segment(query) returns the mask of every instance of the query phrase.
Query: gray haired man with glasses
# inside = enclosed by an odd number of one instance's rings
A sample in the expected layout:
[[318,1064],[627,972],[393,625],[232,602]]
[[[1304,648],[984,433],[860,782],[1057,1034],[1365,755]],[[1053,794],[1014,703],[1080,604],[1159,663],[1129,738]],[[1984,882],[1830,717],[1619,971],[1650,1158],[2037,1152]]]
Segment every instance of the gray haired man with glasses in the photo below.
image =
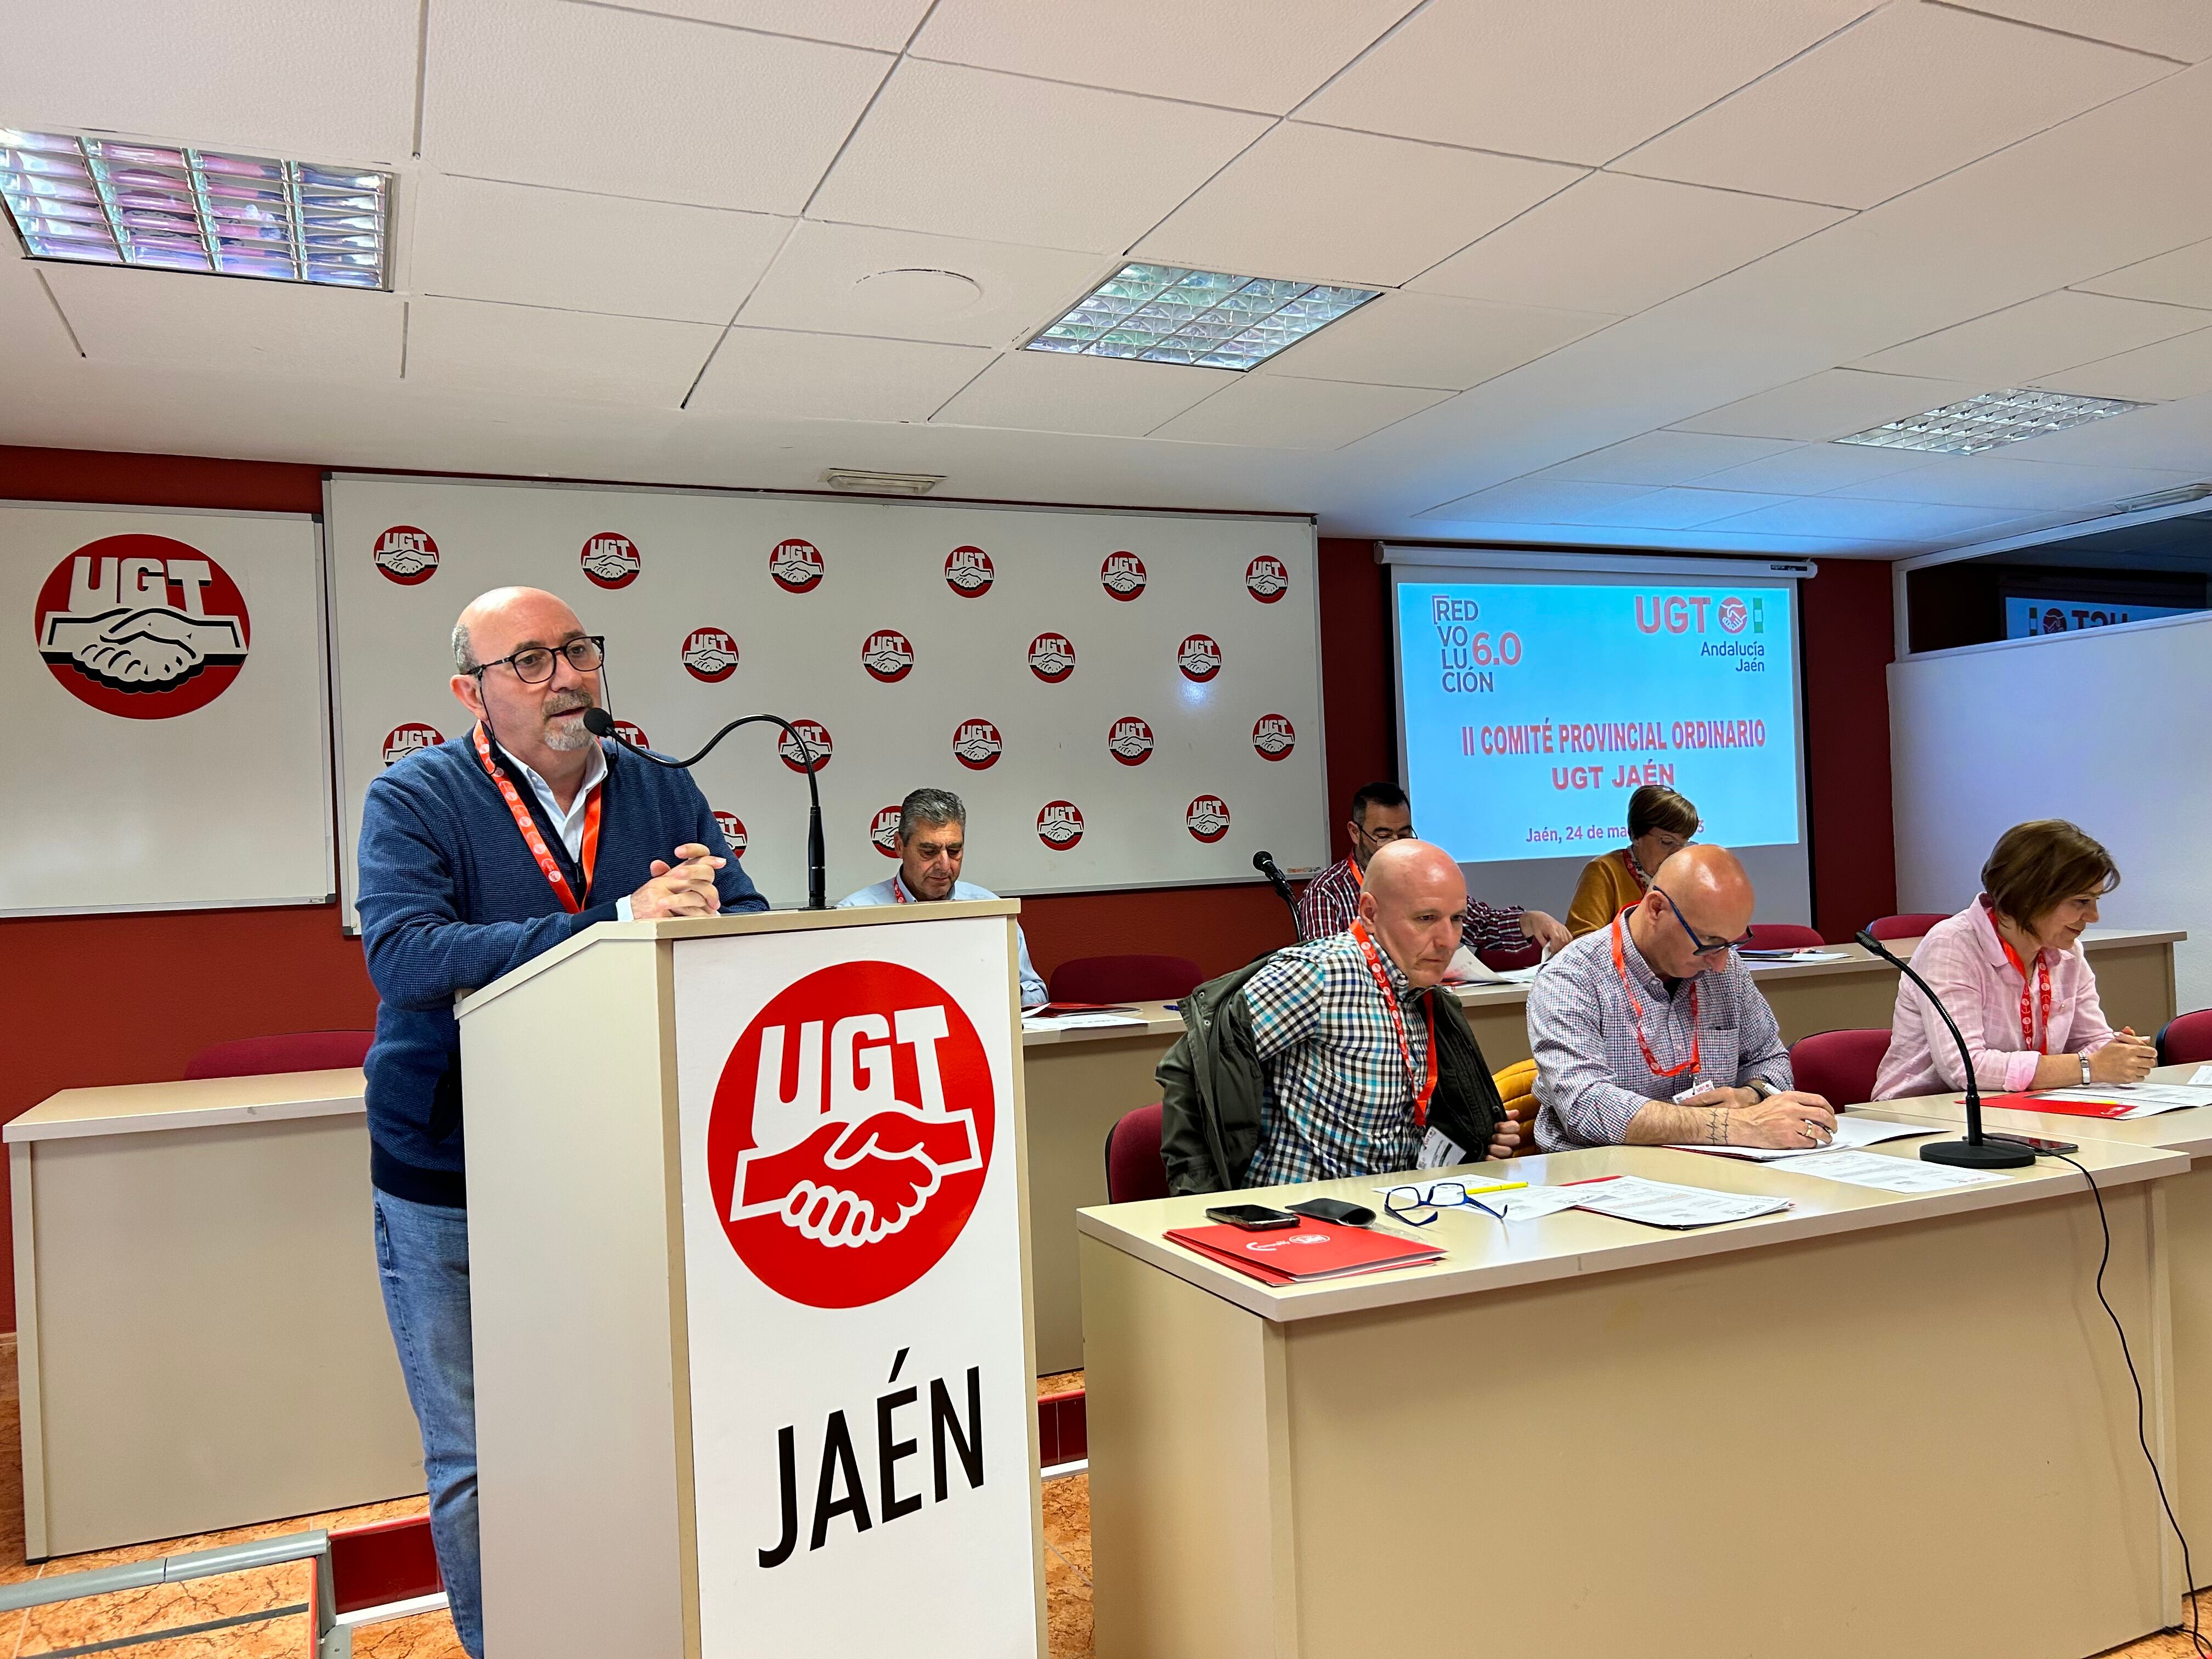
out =
[[1639,902],[1559,952],[1530,987],[1527,1018],[1537,1076],[1536,1146],[1547,1152],[1600,1145],[1728,1145],[1806,1150],[1827,1145],[1834,1132],[1834,1112],[1821,1097],[1797,1091],[1775,1015],[1735,953],[1754,913],[1754,889],[1740,860],[1723,848],[1698,845],[1679,851],[1661,865]]
[[584,711],[605,702],[604,645],[559,598],[537,589],[503,587],[477,598],[454,626],[453,692],[471,717],[467,731],[392,764],[367,790],[358,852],[359,906],[367,966],[382,1000],[366,1069],[375,1250],[390,1327],[422,1436],[432,1534],[461,1647],[482,1659],[466,1184],[459,1031],[451,1010],[455,992],[483,985],[598,922],[700,915],[768,908],[739,866],[690,775],[656,766],[585,729]]

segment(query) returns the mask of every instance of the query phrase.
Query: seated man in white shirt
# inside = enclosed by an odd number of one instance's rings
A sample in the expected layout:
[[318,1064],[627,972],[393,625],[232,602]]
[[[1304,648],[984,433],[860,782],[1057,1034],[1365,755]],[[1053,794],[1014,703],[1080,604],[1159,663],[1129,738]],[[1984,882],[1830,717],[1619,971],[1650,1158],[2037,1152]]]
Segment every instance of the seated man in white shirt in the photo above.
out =
[[[960,797],[950,791],[925,787],[910,793],[902,801],[896,842],[900,862],[899,871],[889,879],[862,889],[841,900],[837,908],[904,903],[996,899],[997,894],[959,878],[964,854],[965,806]],[[1024,936],[1017,927],[1021,1005],[1025,1010],[1048,1002],[1047,987],[1032,963]]]

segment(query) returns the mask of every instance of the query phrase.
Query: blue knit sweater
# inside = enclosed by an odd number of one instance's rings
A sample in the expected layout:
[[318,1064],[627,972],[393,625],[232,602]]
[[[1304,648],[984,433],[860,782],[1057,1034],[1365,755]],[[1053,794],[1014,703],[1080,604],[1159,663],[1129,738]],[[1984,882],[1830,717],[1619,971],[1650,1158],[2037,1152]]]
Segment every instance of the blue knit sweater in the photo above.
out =
[[370,783],[358,847],[360,914],[368,970],[381,999],[374,1042],[365,1063],[374,1186],[398,1198],[453,1207],[465,1205],[459,1032],[451,1006],[457,992],[482,987],[595,923],[617,919],[617,902],[650,878],[649,864],[684,842],[702,842],[728,860],[717,881],[724,911],[768,908],[731,851],[704,798],[689,774],[655,766],[610,741],[596,866],[589,893],[518,767],[502,763],[585,908],[565,912],[467,737],[410,753]]

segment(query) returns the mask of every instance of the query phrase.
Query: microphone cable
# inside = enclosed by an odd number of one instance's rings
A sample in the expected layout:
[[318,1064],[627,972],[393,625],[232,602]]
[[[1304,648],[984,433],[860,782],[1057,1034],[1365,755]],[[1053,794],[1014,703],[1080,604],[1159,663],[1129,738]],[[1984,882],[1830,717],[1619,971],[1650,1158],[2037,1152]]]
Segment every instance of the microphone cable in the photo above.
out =
[[2185,1576],[2185,1597],[2190,1609],[2187,1629],[2178,1625],[2161,1626],[2159,1633],[2186,1636],[2196,1656],[2212,1656],[2212,1640],[2203,1636],[2188,1542],[2170,1502],[2160,1472],[2148,1443],[2144,1394],[2123,1324],[2106,1295],[2103,1282],[2112,1249],[2109,1226],[2099,1186],[2087,1167],[2065,1153],[2038,1148],[2038,1153],[2069,1164],[2083,1176],[2095,1201],[2103,1246],[2094,1279],[2095,1292],[2118,1336],[2136,1399],[2138,1444],[2152,1474],[2166,1519],[2180,1545]]

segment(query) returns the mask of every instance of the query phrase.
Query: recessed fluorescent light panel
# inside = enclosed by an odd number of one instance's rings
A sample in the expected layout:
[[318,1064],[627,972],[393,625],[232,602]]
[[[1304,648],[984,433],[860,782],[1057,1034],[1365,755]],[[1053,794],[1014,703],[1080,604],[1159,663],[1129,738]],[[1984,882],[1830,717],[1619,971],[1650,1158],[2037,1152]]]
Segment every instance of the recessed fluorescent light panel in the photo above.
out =
[[1971,454],[2003,444],[2065,429],[2146,406],[2142,403],[2021,389],[2006,389],[1978,396],[1834,441],[1842,443],[1953,454]]
[[1026,344],[1028,349],[1242,370],[1249,369],[1374,298],[1381,290],[1254,277],[1166,266],[1132,264],[1124,268]]
[[381,173],[110,138],[86,137],[0,128],[0,197],[33,257],[368,289],[387,288],[392,175]]

